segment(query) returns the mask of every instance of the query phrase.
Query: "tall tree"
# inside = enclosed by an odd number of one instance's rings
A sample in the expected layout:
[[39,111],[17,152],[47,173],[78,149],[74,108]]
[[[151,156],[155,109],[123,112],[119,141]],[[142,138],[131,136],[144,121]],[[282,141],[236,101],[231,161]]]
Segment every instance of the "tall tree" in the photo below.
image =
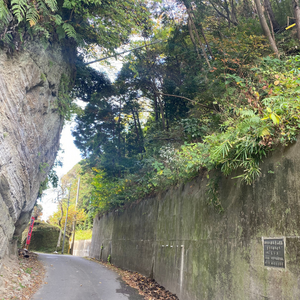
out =
[[295,18],[297,31],[297,37],[300,42],[300,15],[299,0],[293,0],[293,5]]
[[272,36],[271,32],[267,23],[263,10],[260,0],[254,0],[256,5],[257,11],[259,18],[261,26],[265,34],[269,41],[271,48],[278,57],[279,54],[278,49],[276,45],[276,43]]
[[264,0],[264,7],[270,20],[270,22],[272,26],[274,31],[276,32],[280,27],[279,23],[277,21],[274,13],[272,8],[270,0]]

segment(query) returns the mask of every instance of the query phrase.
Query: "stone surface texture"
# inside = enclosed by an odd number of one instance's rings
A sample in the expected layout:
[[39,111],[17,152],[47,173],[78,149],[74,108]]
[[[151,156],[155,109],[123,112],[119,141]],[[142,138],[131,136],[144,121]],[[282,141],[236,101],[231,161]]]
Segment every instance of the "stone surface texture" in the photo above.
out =
[[63,124],[63,117],[58,113],[57,104],[58,91],[62,74],[71,75],[71,68],[69,62],[61,49],[57,46],[50,46],[46,49],[33,43],[24,50],[8,55],[5,50],[0,50],[0,269],[1,267],[1,258],[15,249],[15,237],[20,235],[28,223],[34,205],[36,201],[41,182],[45,180],[47,174],[54,162],[59,146],[59,139]]
[[[181,300],[244,299],[266,299],[279,300],[300,299],[300,142],[288,147],[276,150],[262,164],[262,175],[252,186],[246,185],[235,179],[230,179],[236,175],[225,177],[215,172],[215,176],[219,176],[219,193],[224,210],[221,214],[207,203],[205,192],[208,180],[205,172],[193,181],[181,186],[172,188],[164,193],[131,205],[122,211],[117,211],[95,218],[90,255],[95,258],[106,260],[110,254],[112,263],[119,267],[139,272],[145,275],[154,277],[158,283],[177,295]],[[285,269],[264,267],[262,237],[284,237],[286,243],[285,252],[286,265]]]

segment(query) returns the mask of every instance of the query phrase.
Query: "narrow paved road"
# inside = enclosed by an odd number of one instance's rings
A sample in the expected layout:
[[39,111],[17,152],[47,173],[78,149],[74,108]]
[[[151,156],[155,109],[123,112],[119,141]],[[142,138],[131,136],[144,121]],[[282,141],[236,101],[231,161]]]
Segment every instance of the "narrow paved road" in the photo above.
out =
[[67,255],[39,254],[39,259],[43,262],[46,267],[47,273],[44,281],[48,283],[43,285],[37,293],[33,296],[32,300],[105,300],[142,300],[143,298],[136,290],[128,286],[120,279],[118,274],[95,262],[87,260],[83,258]]

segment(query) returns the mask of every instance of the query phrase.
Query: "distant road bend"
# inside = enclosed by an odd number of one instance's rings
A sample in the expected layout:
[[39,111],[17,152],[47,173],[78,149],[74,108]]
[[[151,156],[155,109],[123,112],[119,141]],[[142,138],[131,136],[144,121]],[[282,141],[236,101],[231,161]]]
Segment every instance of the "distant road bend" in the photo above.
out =
[[43,254],[39,254],[39,258],[45,265],[47,272],[44,282],[46,282],[33,297],[32,300],[111,300],[142,300],[143,298],[136,290],[126,285],[126,283],[122,281],[118,274],[96,262],[90,261],[80,257],[65,255]]

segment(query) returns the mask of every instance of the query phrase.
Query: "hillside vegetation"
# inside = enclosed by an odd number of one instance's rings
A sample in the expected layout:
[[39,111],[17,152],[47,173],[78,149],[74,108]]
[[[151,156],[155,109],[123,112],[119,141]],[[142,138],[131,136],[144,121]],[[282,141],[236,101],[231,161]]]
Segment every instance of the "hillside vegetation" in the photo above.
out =
[[[119,207],[197,176],[200,170],[206,171],[209,178],[209,170],[218,169],[227,176],[239,168],[243,171],[238,177],[249,185],[261,175],[260,165],[267,153],[279,145],[286,145],[295,141],[299,126],[300,57],[298,53],[299,43],[296,26],[286,29],[287,16],[294,15],[292,3],[265,1],[265,21],[258,18],[258,2],[254,8],[251,2],[246,1],[230,3],[212,0],[208,2],[196,1],[164,2],[151,10],[153,18],[143,30],[139,41],[131,43],[133,47],[147,44],[145,48],[134,50],[124,58],[124,64],[115,82],[111,83],[106,76],[79,62],[74,94],[86,102],[86,107],[80,111],[76,118],[77,126],[73,133],[76,139],[76,144],[86,159],[81,163],[83,172],[88,171],[93,173],[93,189],[88,208],[90,212],[102,212]],[[218,178],[211,176],[207,190],[207,201],[221,212],[223,208],[218,198]]]
[[[260,164],[269,151],[281,144],[286,145],[295,141],[299,127],[300,56],[299,55],[300,22],[298,1],[265,0],[262,4],[259,0],[223,1],[213,0],[205,1],[120,1],[108,2],[95,0],[91,1],[48,0],[30,1],[0,0],[1,37],[3,46],[14,49],[37,37],[46,44],[57,42],[77,50],[76,61],[76,78],[63,85],[59,96],[63,116],[75,111],[70,99],[78,98],[86,103],[85,108],[76,108],[76,127],[73,132],[77,146],[85,158],[77,168],[76,174],[84,174],[87,185],[79,205],[86,211],[89,221],[81,225],[82,229],[90,227],[92,215],[116,208],[195,177],[203,169],[209,178],[209,170],[219,169],[227,176],[237,169],[242,169],[240,179],[249,185],[260,176]],[[130,43],[130,52],[122,56],[123,66],[115,81],[111,82],[106,75],[86,64],[83,57],[99,59],[99,48],[101,59],[111,55],[117,55],[114,49],[125,43]],[[218,178],[211,176],[207,191],[207,201],[222,211],[217,192]],[[135,34],[136,38],[129,40],[130,35]]]

